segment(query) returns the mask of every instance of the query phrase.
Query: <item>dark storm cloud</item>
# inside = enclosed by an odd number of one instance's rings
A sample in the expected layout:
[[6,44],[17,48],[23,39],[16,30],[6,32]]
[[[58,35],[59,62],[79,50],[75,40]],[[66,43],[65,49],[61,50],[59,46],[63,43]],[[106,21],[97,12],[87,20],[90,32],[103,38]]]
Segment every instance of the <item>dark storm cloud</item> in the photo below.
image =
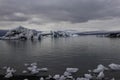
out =
[[[33,15],[39,18],[46,17],[43,21],[49,19],[50,22],[59,21],[67,21],[75,23],[85,22],[89,20],[100,19],[116,17],[120,17],[120,4],[119,0],[0,0],[0,21],[28,21],[32,19],[31,15],[32,16]],[[25,16],[20,16],[14,15],[12,14],[16,13],[19,12],[25,14]]]

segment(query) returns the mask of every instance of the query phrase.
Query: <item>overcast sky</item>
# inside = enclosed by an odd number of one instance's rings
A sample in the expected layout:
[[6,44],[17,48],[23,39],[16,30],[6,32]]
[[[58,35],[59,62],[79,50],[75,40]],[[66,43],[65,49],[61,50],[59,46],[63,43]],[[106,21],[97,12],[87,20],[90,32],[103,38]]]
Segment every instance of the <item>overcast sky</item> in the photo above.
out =
[[10,29],[18,26],[21,25],[28,28],[31,28],[39,30],[49,30],[53,29],[55,30],[70,29],[83,31],[92,30],[120,30],[120,0],[0,0],[0,29]]

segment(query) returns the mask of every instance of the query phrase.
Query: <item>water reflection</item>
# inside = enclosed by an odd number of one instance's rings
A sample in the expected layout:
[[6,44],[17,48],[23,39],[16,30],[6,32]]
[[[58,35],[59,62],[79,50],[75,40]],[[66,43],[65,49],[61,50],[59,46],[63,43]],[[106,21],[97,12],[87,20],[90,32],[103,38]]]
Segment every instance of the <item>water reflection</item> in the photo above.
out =
[[91,69],[96,67],[99,63],[106,65],[110,64],[112,62],[119,63],[120,61],[120,53],[119,55],[120,49],[120,41],[119,39],[101,38],[93,36],[87,36],[85,37],[81,37],[57,38],[56,39],[50,38],[44,38],[43,40],[39,41],[19,41],[15,40],[9,41],[0,41],[0,66],[8,65],[9,66],[13,66],[19,70],[18,73],[21,69],[25,69],[24,68],[23,64],[25,63],[38,62],[40,67],[48,67],[51,73],[62,73],[65,69],[67,67],[77,67],[81,70],[80,72],[81,74],[87,72],[88,69]]

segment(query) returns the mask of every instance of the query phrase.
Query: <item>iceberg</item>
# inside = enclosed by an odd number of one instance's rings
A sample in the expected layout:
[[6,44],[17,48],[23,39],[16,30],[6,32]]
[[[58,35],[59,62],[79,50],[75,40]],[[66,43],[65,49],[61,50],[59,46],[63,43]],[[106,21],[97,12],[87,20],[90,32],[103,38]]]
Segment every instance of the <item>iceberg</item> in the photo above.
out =
[[0,37],[0,39],[5,40],[42,40],[40,39],[44,36],[48,36],[49,35],[53,37],[53,38],[66,37],[75,37],[79,35],[75,32],[71,31],[39,31],[31,29],[28,29],[21,26],[18,27],[10,30],[4,35],[5,36]]
[[1,36],[1,39],[10,40],[34,40],[35,39],[40,40],[41,38],[41,32],[39,31],[34,30],[25,28],[21,26],[20,26],[16,28],[8,31],[2,38]]
[[79,35],[74,32],[70,31],[51,31],[51,33],[52,37],[56,38],[61,37],[75,37]]

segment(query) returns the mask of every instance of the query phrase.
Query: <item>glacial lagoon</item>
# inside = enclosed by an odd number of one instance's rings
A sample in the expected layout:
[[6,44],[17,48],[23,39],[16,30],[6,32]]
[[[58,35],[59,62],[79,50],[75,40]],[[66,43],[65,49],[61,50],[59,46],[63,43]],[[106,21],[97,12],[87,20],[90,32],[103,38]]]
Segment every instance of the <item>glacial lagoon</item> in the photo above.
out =
[[41,39],[43,40],[37,41],[38,40],[31,41],[9,40],[0,40],[0,67],[6,66],[10,66],[15,68],[17,70],[16,74],[21,74],[21,71],[25,69],[24,64],[24,63],[28,63],[37,62],[39,67],[44,68],[42,67],[46,67],[49,69],[49,73],[53,75],[56,74],[63,74],[63,73],[67,67],[72,67],[79,68],[79,73],[78,71],[77,76],[80,75],[82,76],[83,74],[88,72],[89,69],[95,69],[98,64],[102,64],[106,66],[107,66],[111,63],[116,63],[120,64],[120,39],[118,38],[97,37],[95,37],[97,36],[80,36],[78,37],[57,38],[54,38],[48,37]]

